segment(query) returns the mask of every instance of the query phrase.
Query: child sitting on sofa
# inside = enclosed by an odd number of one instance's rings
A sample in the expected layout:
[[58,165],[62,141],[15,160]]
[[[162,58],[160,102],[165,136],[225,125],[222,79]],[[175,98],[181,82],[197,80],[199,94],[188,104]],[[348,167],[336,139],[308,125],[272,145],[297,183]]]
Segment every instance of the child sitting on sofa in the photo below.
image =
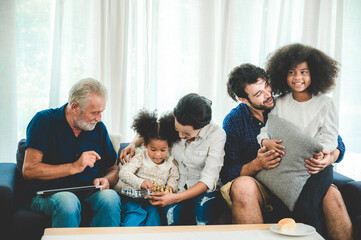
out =
[[[314,212],[310,210],[310,204],[316,208],[320,205],[333,180],[333,168],[330,162],[326,163],[323,169],[315,168],[313,162],[322,159],[336,149],[338,142],[338,117],[336,108],[331,98],[325,95],[335,84],[335,80],[339,72],[338,62],[331,58],[321,51],[310,46],[297,43],[285,46],[275,51],[268,60],[266,70],[270,77],[273,93],[278,97],[275,106],[268,115],[269,119],[257,137],[259,144],[277,152],[282,156],[281,164],[276,168],[269,171],[274,171],[275,176],[281,176],[285,184],[278,183],[273,186],[273,192],[294,212],[298,212],[299,221],[314,226],[318,232],[322,234],[322,227],[316,218]],[[284,156],[287,150],[282,145],[286,137],[279,133],[290,124],[302,134],[309,137],[305,138],[297,137],[294,132],[291,137],[296,144],[288,145],[288,157]],[[302,159],[295,158],[289,159],[290,155],[300,149],[300,153],[306,153],[306,147],[312,140],[319,145],[310,155]],[[277,125],[272,123],[271,118],[279,123],[284,121],[278,129],[272,128]],[[314,178],[306,183],[307,179],[313,175],[317,175],[321,178]],[[280,138],[272,139],[271,131]],[[291,198],[298,202],[289,202]],[[306,164],[313,168],[306,168]],[[289,181],[285,176],[289,174]],[[302,141],[306,144],[301,145]],[[271,191],[271,187],[267,186]]]
[[[178,188],[179,171],[176,163],[172,156],[169,155],[168,152],[173,143],[179,139],[178,134],[174,126],[174,117],[172,113],[162,115],[158,121],[156,111],[152,112],[141,110],[135,117],[132,127],[144,140],[144,144],[145,148],[139,152],[133,157],[131,161],[126,164],[120,169],[119,176],[119,180],[115,187],[118,192],[122,189],[149,189],[151,193],[154,189],[154,183],[160,186],[164,186],[165,190],[171,192],[176,192]],[[154,207],[145,200],[138,202],[122,195],[122,209],[121,226],[160,226],[161,222],[157,207]]]

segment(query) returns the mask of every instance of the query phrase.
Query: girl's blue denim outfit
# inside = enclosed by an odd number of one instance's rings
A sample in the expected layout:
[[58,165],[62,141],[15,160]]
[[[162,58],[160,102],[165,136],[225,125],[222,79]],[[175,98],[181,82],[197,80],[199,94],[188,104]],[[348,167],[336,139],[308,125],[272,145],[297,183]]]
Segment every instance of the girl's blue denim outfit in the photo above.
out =
[[134,226],[162,226],[161,221],[159,213],[157,208],[148,203],[148,201],[137,202],[123,196],[122,199],[122,207],[121,226],[127,227]]

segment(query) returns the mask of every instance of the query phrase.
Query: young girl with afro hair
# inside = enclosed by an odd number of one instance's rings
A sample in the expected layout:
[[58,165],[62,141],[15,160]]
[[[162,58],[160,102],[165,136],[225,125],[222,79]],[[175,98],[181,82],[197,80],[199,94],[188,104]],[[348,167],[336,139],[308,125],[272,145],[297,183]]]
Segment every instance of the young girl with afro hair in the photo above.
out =
[[[131,161],[121,167],[119,174],[119,180],[115,188],[116,190],[127,189],[148,189],[153,193],[155,185],[160,186],[167,191],[175,193],[178,189],[178,184],[179,174],[178,167],[173,157],[168,154],[173,143],[179,140],[178,133],[175,129],[174,124],[174,117],[172,113],[164,114],[158,119],[156,111],[152,112],[142,110],[135,116],[132,127],[143,139],[145,148],[136,154]],[[141,203],[132,200],[122,196],[122,209],[121,226],[161,226],[161,221],[157,208],[145,201]]]

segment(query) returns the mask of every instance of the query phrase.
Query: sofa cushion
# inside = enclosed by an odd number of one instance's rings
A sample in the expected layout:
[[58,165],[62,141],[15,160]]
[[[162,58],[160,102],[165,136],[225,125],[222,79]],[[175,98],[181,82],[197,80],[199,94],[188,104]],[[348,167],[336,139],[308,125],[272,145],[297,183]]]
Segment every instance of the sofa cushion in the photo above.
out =
[[260,181],[274,194],[282,200],[291,212],[292,211],[305,183],[310,176],[308,170],[305,166],[305,159],[312,157],[315,152],[319,152],[324,148],[316,140],[300,131],[296,126],[289,122],[272,114],[269,114],[268,123],[267,121],[270,139],[280,139],[284,142],[280,143],[286,147],[284,151],[285,153],[278,167],[266,170],[261,170],[255,177]]
[[116,152],[117,154],[119,150],[119,146],[121,143],[121,135],[116,133],[109,133],[109,137],[112,143],[113,147]]
[[361,216],[361,181],[352,181],[345,184],[340,187],[340,191],[342,194],[345,204],[346,205],[349,212],[350,217],[352,218],[359,215]]
[[7,236],[10,240],[10,228],[11,224],[9,220],[13,214],[14,208],[14,201],[15,179],[16,167],[15,163],[0,163],[0,234],[1,232],[0,239],[7,239]]

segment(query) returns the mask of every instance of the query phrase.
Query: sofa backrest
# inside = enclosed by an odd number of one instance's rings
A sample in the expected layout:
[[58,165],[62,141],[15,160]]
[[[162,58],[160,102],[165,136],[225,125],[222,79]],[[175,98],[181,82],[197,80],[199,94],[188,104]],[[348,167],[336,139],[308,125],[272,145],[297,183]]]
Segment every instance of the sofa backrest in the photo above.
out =
[[28,208],[30,200],[28,194],[31,185],[31,181],[28,181],[23,178],[22,170],[24,162],[25,152],[25,145],[26,139],[22,139],[18,142],[18,146],[16,154],[16,164],[17,168],[16,173],[16,182],[15,201],[15,205],[19,208],[24,208],[22,207]]
[[22,169],[24,161],[25,153],[25,145],[26,139],[22,139],[18,142],[18,146],[16,156],[17,170],[22,176]]

